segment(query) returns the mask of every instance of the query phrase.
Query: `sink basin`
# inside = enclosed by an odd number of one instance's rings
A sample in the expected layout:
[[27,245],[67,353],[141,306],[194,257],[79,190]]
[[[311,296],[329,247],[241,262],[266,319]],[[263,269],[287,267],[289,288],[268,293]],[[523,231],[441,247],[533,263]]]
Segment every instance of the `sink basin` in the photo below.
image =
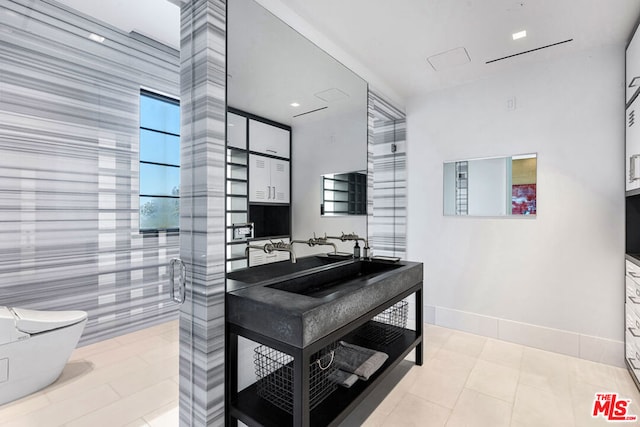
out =
[[[308,257],[298,265],[287,263],[271,264],[231,273],[227,282],[228,291],[226,297],[227,322],[285,344],[299,348],[303,348],[368,313],[381,305],[421,285],[423,278],[423,268],[421,263],[402,261],[395,263],[377,261],[343,260],[316,259]],[[259,281],[257,275],[250,275],[249,270],[259,271],[276,269],[270,273],[264,273],[265,281],[250,284],[237,281],[238,279]]]
[[296,277],[273,284],[266,287],[316,298],[325,298],[338,291],[343,291],[358,288],[362,286],[362,282],[374,276],[387,271],[395,269],[401,266],[400,264],[380,263],[364,261],[359,261],[312,274]]
[[284,261],[252,267],[232,272],[227,274],[227,279],[231,279],[240,282],[251,284],[273,279],[279,277],[330,264],[345,260],[338,258],[332,258],[325,256],[311,256],[298,259],[295,264],[288,261]]

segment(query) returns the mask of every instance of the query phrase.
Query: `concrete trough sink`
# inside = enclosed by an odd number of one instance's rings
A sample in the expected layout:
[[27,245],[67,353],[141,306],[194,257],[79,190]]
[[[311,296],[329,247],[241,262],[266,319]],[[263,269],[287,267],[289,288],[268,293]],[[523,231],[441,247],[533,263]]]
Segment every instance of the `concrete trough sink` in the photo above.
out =
[[284,277],[305,271],[323,267],[338,262],[344,261],[344,259],[319,255],[299,258],[295,264],[288,261],[284,261],[262,265],[235,271],[227,274],[227,280],[232,280],[234,284],[242,288],[242,284],[252,284]]
[[227,281],[227,321],[270,338],[299,348],[303,348],[335,331],[404,293],[423,281],[423,263],[403,261],[391,263],[351,259],[323,265],[250,283],[239,282],[238,277]]
[[346,289],[356,289],[363,285],[360,283],[380,273],[398,268],[400,264],[365,262],[355,262],[320,271],[315,274],[299,276],[267,286],[269,288],[275,289],[316,298],[325,298],[329,297],[333,294]]

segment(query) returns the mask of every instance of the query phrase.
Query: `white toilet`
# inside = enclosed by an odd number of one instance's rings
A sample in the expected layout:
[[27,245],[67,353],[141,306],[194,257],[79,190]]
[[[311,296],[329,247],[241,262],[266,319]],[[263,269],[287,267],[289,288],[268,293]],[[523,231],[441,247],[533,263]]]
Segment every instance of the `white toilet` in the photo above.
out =
[[87,321],[87,313],[83,311],[40,311],[0,306],[0,405],[4,404],[37,391],[54,382],[60,375],[72,352],[76,346]]

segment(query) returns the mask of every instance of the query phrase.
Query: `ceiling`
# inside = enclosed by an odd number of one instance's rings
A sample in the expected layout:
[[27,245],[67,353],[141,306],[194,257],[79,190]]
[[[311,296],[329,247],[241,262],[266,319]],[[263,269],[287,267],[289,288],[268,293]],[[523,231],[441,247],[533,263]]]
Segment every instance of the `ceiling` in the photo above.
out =
[[[323,113],[335,114],[366,109],[367,89],[366,82],[266,10],[253,0],[232,0],[227,7],[227,100],[229,106],[291,126],[294,118],[321,110],[330,110]],[[294,102],[300,105],[291,106]]]
[[107,23],[127,33],[133,31],[151,38],[176,49],[180,48],[180,8],[167,0],[57,0],[57,1],[83,13]]
[[[398,1],[368,0],[278,0],[373,72],[405,101],[415,95],[463,84],[533,62],[548,60],[588,48],[607,45],[624,45],[640,13],[640,0],[402,0]],[[175,47],[179,44],[178,6],[163,0],[114,0],[108,1],[62,0],[66,4],[128,31],[134,30]],[[444,66],[436,72],[426,58],[448,51],[461,54],[457,57],[434,58],[435,62],[444,59]],[[574,41],[488,64],[488,61],[570,39]],[[511,33],[527,30],[527,38],[512,41]]]
[[[370,69],[405,100],[415,95],[462,84],[489,76],[532,61],[544,61],[587,48],[613,44],[624,45],[640,15],[640,1],[636,0],[402,0],[398,1],[366,0],[279,0]],[[427,61],[428,57],[460,47],[465,48],[470,58],[469,62],[435,71]],[[487,65],[488,61],[569,39],[574,41]],[[513,41],[512,34],[522,30],[527,30],[527,38]]]

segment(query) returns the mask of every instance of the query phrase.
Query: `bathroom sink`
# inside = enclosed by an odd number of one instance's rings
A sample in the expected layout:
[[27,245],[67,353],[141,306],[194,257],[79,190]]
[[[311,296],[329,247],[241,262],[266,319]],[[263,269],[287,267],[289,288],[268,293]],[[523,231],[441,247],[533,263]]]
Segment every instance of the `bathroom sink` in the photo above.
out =
[[[315,259],[311,256],[298,267],[313,265],[317,266],[282,274],[283,270],[291,271],[291,264],[283,263],[276,267],[272,264],[231,273],[227,282],[228,291],[226,296],[227,322],[289,345],[302,348],[370,312],[377,307],[421,286],[423,278],[423,268],[421,263],[402,261],[395,263],[347,259],[331,263],[328,259]],[[268,275],[270,279],[251,284],[243,283],[235,280],[258,280],[256,276],[246,277],[248,270],[256,270],[262,267],[281,269]]]
[[240,282],[251,284],[269,280],[310,269],[338,262],[345,260],[338,258],[333,258],[325,256],[310,256],[308,257],[298,258],[296,264],[289,261],[284,261],[257,266],[235,271],[227,274],[227,279],[231,279]]
[[369,278],[384,272],[395,269],[401,266],[400,264],[380,263],[365,261],[359,261],[312,274],[300,276],[273,284],[266,287],[316,298],[324,298],[338,291],[361,287],[363,282]]

